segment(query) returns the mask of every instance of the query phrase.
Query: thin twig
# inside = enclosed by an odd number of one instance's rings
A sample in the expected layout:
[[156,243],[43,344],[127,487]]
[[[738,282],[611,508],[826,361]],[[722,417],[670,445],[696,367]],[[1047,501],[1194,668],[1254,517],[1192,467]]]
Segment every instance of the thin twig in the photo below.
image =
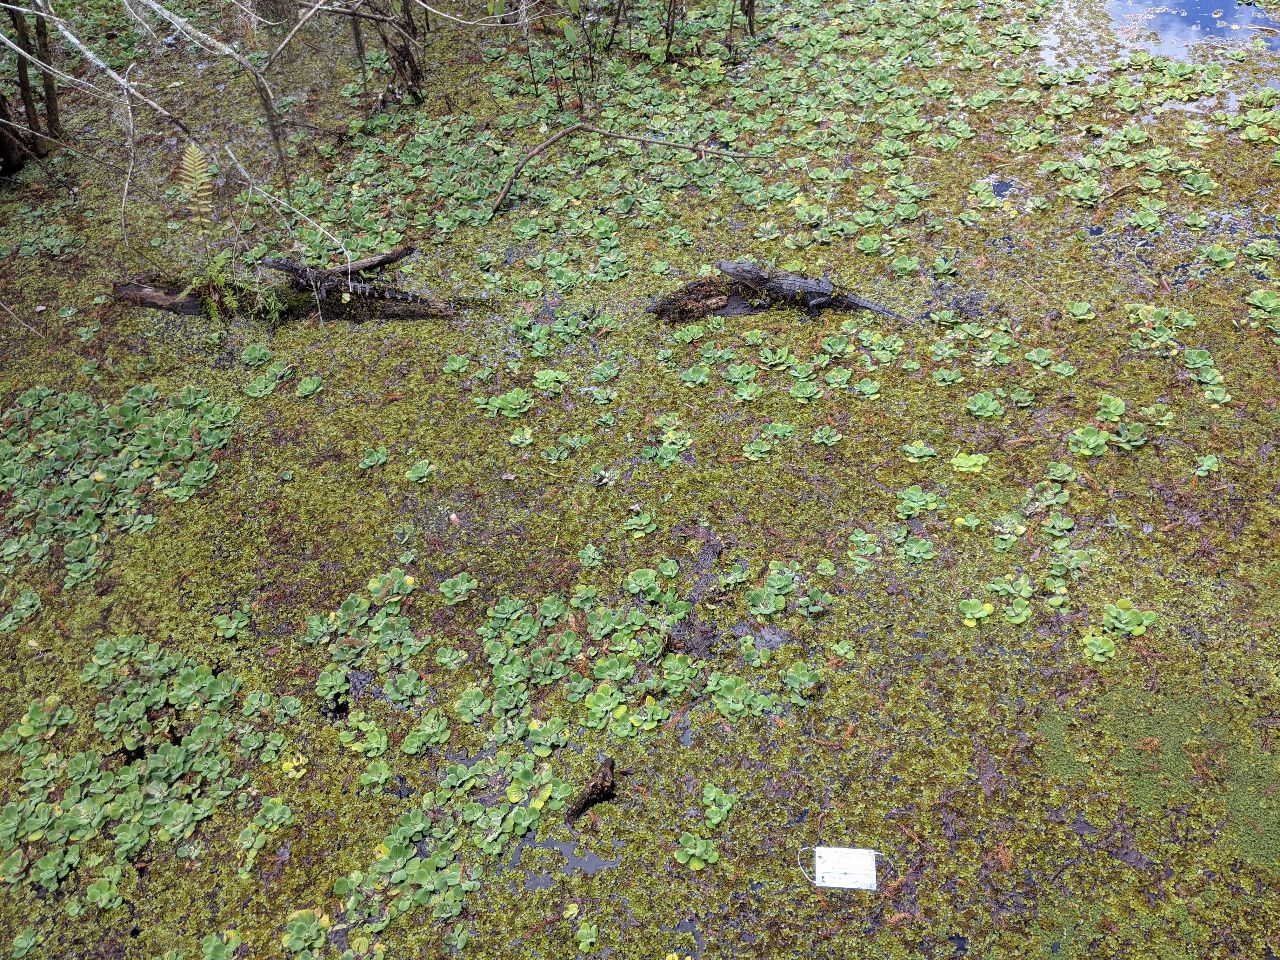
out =
[[345,243],[314,219],[292,205],[259,186],[240,161],[230,146],[224,145],[224,150],[241,176],[248,189],[258,194],[269,203],[288,212],[311,225],[315,230],[333,242],[334,246],[341,250],[348,264],[354,262]]
[[42,333],[25,321],[20,318],[3,300],[0,300],[0,307],[19,324],[36,336],[42,339],[47,339],[46,335]]
[[238,0],[231,0],[231,3],[245,14],[249,20],[254,21],[264,26],[272,28],[278,27],[282,25],[283,21],[268,20],[258,14],[243,3]]
[[586,124],[574,124],[550,137],[530,150],[516,165],[512,173],[504,185],[492,209],[492,213],[496,214],[502,205],[523,168],[531,160],[561,139],[586,128]]
[[317,6],[317,10],[322,13],[348,17],[354,20],[364,20],[388,26],[413,46],[421,48],[422,44],[419,40],[405,31],[398,21],[386,16],[370,13],[353,8],[344,8],[328,6]]
[[666,141],[653,138],[615,132],[583,123],[577,123],[558,132],[531,149],[517,164],[509,178],[504,185],[492,209],[493,215],[498,212],[524,167],[528,162],[561,139],[578,132],[590,132],[606,138],[625,140],[644,144],[688,151],[703,156],[714,156],[737,160],[754,159],[747,155],[716,150],[702,146]]
[[[135,123],[132,105],[132,99],[126,87],[126,103],[128,108],[127,115],[128,119],[127,144],[129,151],[129,159],[123,187],[120,211],[120,218],[122,239],[125,245],[129,244],[126,209],[136,156]],[[134,64],[130,64],[124,75],[127,81]]]
[[151,26],[134,8],[130,0],[122,0],[122,4],[126,10],[152,41],[156,41],[158,39],[155,31]]
[[320,3],[316,2],[303,14],[276,48],[267,58],[261,69],[265,72],[284,50],[294,37],[321,9]]
[[517,23],[504,21],[505,14],[493,14],[474,20],[467,20],[454,16],[436,8],[421,0],[412,0],[415,4],[428,12],[432,13],[441,18],[465,26],[469,26],[509,28],[518,26]]
[[1099,206],[1108,201],[1116,198],[1135,189],[1139,186],[1136,182],[1130,182],[1109,193],[1098,200],[1095,206]]

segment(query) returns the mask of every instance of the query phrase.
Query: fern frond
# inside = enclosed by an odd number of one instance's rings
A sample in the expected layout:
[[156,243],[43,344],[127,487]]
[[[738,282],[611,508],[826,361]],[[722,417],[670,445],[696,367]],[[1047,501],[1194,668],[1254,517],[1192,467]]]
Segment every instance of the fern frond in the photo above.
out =
[[186,197],[190,215],[199,227],[207,226],[212,221],[214,185],[212,172],[207,158],[199,148],[190,143],[184,148],[178,171],[178,179]]

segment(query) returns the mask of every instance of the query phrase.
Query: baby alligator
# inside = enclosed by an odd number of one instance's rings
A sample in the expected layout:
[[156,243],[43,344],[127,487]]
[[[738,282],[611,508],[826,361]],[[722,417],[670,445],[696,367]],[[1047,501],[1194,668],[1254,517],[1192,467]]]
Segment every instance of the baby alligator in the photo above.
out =
[[891,319],[903,320],[904,318],[885,307],[855,295],[836,292],[834,285],[829,278],[814,279],[780,270],[769,270],[745,261],[716,261],[717,268],[736,283],[775,303],[785,303],[802,307],[813,315],[824,309],[869,311]]

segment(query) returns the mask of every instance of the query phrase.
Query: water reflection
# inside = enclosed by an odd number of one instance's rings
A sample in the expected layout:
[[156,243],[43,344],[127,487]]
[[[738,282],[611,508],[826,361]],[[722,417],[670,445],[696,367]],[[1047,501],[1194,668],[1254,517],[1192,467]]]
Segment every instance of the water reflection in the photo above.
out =
[[1226,0],[1193,0],[1176,3],[1156,3],[1137,0],[1110,0],[1107,9],[1117,35],[1128,44],[1161,55],[1181,58],[1193,44],[1205,41],[1248,43],[1258,38],[1270,50],[1280,50],[1280,21],[1268,16],[1258,7]]

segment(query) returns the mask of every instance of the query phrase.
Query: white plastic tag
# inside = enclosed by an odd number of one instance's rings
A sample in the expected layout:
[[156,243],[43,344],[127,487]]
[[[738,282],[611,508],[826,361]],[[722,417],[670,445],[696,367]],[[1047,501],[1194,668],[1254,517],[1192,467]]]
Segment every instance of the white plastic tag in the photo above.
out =
[[876,851],[869,849],[853,848],[814,847],[814,881],[817,886],[823,887],[876,890],[877,886],[876,861]]

